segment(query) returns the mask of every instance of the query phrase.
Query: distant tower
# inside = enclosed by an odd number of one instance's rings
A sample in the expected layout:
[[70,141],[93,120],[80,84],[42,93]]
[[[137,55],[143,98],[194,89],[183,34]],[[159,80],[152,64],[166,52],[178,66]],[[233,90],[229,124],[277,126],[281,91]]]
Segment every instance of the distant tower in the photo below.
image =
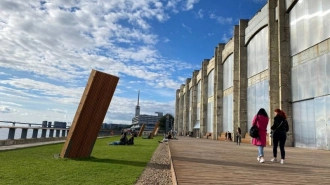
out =
[[138,98],[137,105],[135,109],[135,116],[139,116],[140,114],[140,108],[139,103],[139,99],[140,89],[138,92]]

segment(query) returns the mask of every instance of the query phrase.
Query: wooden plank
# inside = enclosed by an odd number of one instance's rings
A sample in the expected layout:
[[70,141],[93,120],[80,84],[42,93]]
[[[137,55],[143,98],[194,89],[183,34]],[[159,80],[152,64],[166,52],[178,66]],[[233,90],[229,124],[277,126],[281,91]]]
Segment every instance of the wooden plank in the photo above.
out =
[[[178,137],[178,140],[173,140],[169,141],[170,152],[177,181],[179,185],[202,184],[247,184],[251,185],[260,184],[287,184],[329,184],[330,180],[330,168],[329,151],[323,151],[321,150],[286,147],[286,157],[285,164],[282,165],[278,162],[273,164],[270,160],[272,157],[272,147],[268,146],[264,148],[266,163],[259,163],[257,160],[258,151],[257,147],[251,144],[246,144],[236,145],[236,143],[205,139],[201,139],[186,137]],[[261,174],[266,178],[262,178],[255,174]],[[280,160],[280,152],[278,148],[278,157]]]

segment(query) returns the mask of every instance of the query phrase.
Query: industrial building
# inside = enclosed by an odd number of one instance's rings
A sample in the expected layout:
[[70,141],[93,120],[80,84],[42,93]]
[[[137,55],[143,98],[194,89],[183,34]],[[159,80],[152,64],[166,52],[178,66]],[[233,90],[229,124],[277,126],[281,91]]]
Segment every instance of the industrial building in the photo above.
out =
[[[185,82],[176,92],[175,128],[180,133],[193,132],[196,137],[203,136],[207,133],[212,133],[211,138],[218,139],[224,131],[234,133],[240,126],[243,136],[245,136],[252,124],[252,118],[260,108],[265,108],[270,118],[268,133],[273,122],[274,110],[280,107],[287,115],[290,129],[287,135],[286,145],[290,146],[330,150],[330,5],[330,1],[326,0],[268,0],[265,6],[250,20],[243,19],[234,27],[233,36],[227,43],[221,43],[215,47],[214,56],[210,59],[203,59],[200,69],[192,72],[192,76],[187,78]],[[270,146],[272,141],[268,138]]]

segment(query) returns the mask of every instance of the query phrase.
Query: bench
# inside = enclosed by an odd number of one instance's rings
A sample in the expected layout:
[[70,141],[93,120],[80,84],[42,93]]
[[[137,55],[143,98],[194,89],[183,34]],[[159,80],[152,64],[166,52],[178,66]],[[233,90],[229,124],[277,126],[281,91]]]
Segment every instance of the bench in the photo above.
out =
[[212,139],[212,133],[211,132],[207,132],[205,135],[204,137],[203,135],[203,139]]

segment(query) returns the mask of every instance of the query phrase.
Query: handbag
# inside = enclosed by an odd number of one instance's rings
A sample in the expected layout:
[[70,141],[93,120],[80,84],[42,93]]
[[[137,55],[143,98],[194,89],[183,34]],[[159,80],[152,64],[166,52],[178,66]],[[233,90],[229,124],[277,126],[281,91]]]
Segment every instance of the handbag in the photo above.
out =
[[258,116],[257,115],[256,121],[255,121],[250,129],[249,133],[250,135],[250,137],[255,138],[259,138],[259,134],[257,124],[256,126]]
[[270,137],[273,138],[274,134],[275,131],[280,127],[283,122],[283,120],[278,127],[273,131],[273,129],[270,133]]

